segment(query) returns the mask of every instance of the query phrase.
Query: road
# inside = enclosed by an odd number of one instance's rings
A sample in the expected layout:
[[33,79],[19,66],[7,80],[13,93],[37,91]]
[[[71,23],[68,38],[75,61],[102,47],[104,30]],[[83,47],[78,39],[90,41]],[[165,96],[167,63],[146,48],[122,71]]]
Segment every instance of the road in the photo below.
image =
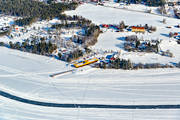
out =
[[19,102],[33,105],[49,107],[67,108],[96,108],[113,109],[180,109],[180,104],[178,105],[169,105],[171,104],[167,105],[115,105],[99,104],[67,104],[55,103],[43,102],[27,99],[13,95],[11,94],[0,90],[0,96],[2,96],[9,99]]

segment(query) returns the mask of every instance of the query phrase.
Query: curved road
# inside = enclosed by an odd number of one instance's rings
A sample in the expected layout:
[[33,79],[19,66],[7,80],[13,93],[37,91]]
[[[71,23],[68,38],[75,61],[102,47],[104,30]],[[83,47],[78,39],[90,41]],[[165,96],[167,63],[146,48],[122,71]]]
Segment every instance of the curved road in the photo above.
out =
[[43,102],[32,100],[27,99],[16,96],[6,92],[0,90],[0,96],[2,96],[9,99],[24,103],[29,104],[40,106],[52,107],[67,108],[97,108],[114,109],[180,109],[180,104],[178,105],[113,105],[97,104],[65,104],[55,103]]

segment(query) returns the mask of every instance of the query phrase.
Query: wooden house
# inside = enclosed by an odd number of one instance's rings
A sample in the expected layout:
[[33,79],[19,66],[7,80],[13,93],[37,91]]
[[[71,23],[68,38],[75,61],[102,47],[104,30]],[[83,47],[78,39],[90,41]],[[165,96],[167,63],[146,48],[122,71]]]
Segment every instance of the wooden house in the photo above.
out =
[[132,26],[134,27],[131,27],[132,32],[145,32],[145,28],[143,27],[138,27]]

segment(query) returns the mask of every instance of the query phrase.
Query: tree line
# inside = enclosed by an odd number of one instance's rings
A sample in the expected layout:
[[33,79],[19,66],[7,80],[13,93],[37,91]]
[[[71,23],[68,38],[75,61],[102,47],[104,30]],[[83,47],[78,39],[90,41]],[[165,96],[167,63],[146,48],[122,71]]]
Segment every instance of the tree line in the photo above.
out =
[[165,5],[166,1],[167,0],[117,0],[117,2],[126,2],[127,4],[136,3],[134,4],[142,3],[142,2],[149,6],[161,6]]
[[84,30],[84,34],[80,36],[75,36],[71,39],[76,43],[83,44],[85,44],[86,47],[93,45],[97,42],[97,39],[100,33],[100,29],[99,26],[98,26],[94,24],[90,21],[86,19],[81,17],[73,16],[71,19],[71,17],[69,18],[68,16],[68,20],[73,20],[73,22],[70,22],[68,23],[67,19],[63,22],[60,24],[56,24],[52,25],[52,28],[55,29],[63,29],[61,28],[67,29],[78,28],[82,28]]
[[10,41],[9,43],[9,47],[13,49],[17,49],[25,52],[35,53],[36,54],[45,55],[49,56],[52,55],[53,51],[57,49],[57,46],[56,45],[51,43],[50,41],[46,42],[45,39],[46,38],[40,38],[40,41],[38,41],[35,39],[31,41],[27,40],[29,39],[24,40],[24,42],[20,43],[21,42],[16,42],[14,43]]
[[136,64],[132,62],[129,60],[117,58],[114,60],[110,60],[109,63],[105,62],[104,61],[96,64],[95,67],[105,69],[118,69],[131,70],[144,69],[148,69],[163,68],[173,68],[175,67],[180,68],[180,62],[175,65],[175,66],[167,64],[153,63],[148,63],[142,64],[144,63],[138,63]]
[[22,18],[15,21],[15,24],[19,26],[23,26],[30,25],[38,20],[38,18],[34,17],[24,17],[26,18]]
[[42,2],[31,0],[0,0],[0,12],[6,14],[14,16],[29,17],[37,17],[42,19],[46,19],[50,18],[57,17],[64,11],[66,10],[70,10],[75,9],[78,5],[78,4],[74,2],[70,3],[58,3],[46,4]]
[[[125,38],[124,49],[127,51],[131,52],[131,51],[146,52],[153,52],[158,53],[159,51],[159,43],[161,43],[157,40],[154,40],[154,43],[156,44],[152,44],[151,41],[144,41],[143,39],[139,39],[136,35],[129,35],[131,36],[126,36]],[[142,41],[144,42],[141,42]]]

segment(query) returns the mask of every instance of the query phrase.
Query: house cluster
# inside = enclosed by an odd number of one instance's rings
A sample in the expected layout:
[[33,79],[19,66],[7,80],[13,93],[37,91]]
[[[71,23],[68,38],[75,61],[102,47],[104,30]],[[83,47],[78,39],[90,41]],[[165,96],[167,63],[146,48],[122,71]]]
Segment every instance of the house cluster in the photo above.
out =
[[[76,2],[83,3],[84,0],[53,0],[54,3],[58,3],[67,2]],[[44,3],[48,3],[49,0],[33,0],[35,1],[44,2]]]
[[5,27],[0,28],[0,36],[2,36],[7,35],[10,31],[11,30],[9,26]]
[[180,19],[180,10],[176,9],[174,9],[174,13],[176,16],[176,17]]
[[[115,52],[109,53],[104,56],[106,57],[101,57],[100,56],[99,61],[96,65],[95,63],[95,67],[105,68],[112,65],[110,64],[116,61],[116,60],[120,58],[121,51],[117,51]],[[105,65],[107,67],[102,67]]]
[[0,33],[3,32],[9,31],[10,30],[10,26],[4,26],[6,27],[1,27],[0,29]]
[[64,60],[62,61],[72,62],[74,60],[78,60],[81,56],[82,58],[84,54],[85,56],[86,50],[83,48],[59,48],[57,52],[58,54],[59,59]]
[[102,28],[113,29],[117,31],[121,30],[119,29],[121,28],[117,25],[107,24],[102,24],[98,27]]
[[176,32],[172,33],[168,34],[170,35],[168,36],[173,37],[176,39],[177,39],[177,43],[180,44],[180,33]]
[[26,28],[15,25],[12,30],[12,31],[17,33],[21,32],[25,32],[23,33],[27,32],[27,29]]
[[65,48],[60,48],[62,49],[58,49],[60,50],[56,52],[60,55],[61,53],[61,59],[65,60],[66,62],[70,53],[70,50],[68,50]]
[[162,56],[173,57],[173,54],[168,50],[164,51],[161,51],[161,54]]
[[[144,26],[129,26],[131,27],[126,27],[127,32],[128,31],[137,32],[144,33],[146,30]],[[123,31],[121,27],[119,26],[121,25],[104,24],[101,24],[100,27],[101,28],[114,29],[116,32]]]
[[178,37],[179,37],[179,33],[177,32],[176,32],[173,34],[175,38]]
[[180,1],[178,0],[168,0],[166,1],[168,6],[171,6],[180,5]]
[[108,62],[113,61],[120,57],[121,52],[119,51],[120,52],[115,52],[112,54],[106,56],[105,61],[106,63],[110,63]]
[[11,31],[9,35],[8,34],[9,38],[19,37],[24,34],[28,32],[28,30],[26,28],[18,26],[14,25],[16,26],[12,26],[11,29]]
[[135,35],[130,35],[132,36],[126,36],[125,39],[124,48],[125,50],[130,52],[131,51],[136,52],[134,51],[143,52],[153,52],[157,53],[158,51],[158,44],[161,42],[158,40],[143,40],[137,39],[139,38]]
[[180,39],[180,33],[178,32],[173,32],[175,33],[171,32],[169,33],[169,37],[172,37],[176,39]]

